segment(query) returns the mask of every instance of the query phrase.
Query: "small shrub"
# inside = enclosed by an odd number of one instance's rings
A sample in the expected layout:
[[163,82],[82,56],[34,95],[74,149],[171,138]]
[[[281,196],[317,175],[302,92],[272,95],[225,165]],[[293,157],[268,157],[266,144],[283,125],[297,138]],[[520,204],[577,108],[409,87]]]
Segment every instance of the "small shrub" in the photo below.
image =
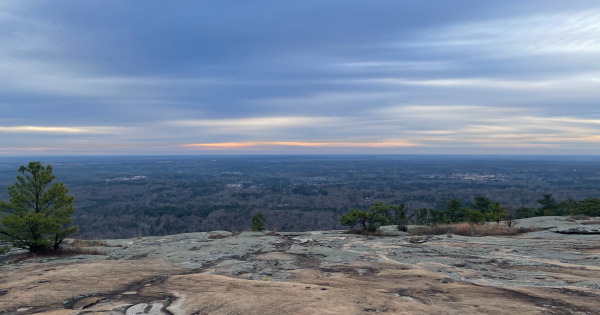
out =
[[266,220],[262,214],[263,213],[256,213],[252,218],[252,225],[251,230],[254,231],[261,231],[265,230],[265,227],[264,226],[266,222]]
[[516,225],[517,221],[516,220],[516,210],[512,207],[507,207],[506,209],[505,207],[504,219],[506,224],[509,228],[515,225]]
[[394,214],[394,222],[397,226],[398,231],[406,232],[407,230],[407,226],[409,218],[407,215],[407,210],[408,210],[404,204],[399,204],[401,205],[391,205],[389,206],[392,210]]
[[8,253],[6,252],[10,251],[11,247],[9,246],[1,246],[0,249],[0,255],[3,254]]
[[468,210],[467,215],[467,220],[469,223],[484,224],[485,222],[485,216],[481,211],[477,210]]
[[[382,202],[375,202],[369,209],[368,211],[364,211],[357,209],[350,209],[349,213],[343,214],[340,218],[340,224],[350,226],[351,229],[358,224],[364,230],[371,232],[375,232],[380,226],[391,222],[390,213],[392,209],[396,209],[397,214],[400,215],[399,209],[397,206],[387,205]],[[397,220],[402,220],[399,216]]]

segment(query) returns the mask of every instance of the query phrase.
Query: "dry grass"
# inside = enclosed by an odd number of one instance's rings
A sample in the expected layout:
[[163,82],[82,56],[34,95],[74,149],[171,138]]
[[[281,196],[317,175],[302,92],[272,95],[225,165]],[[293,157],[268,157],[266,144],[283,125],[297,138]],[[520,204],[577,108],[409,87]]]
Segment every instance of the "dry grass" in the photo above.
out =
[[591,218],[589,216],[585,215],[572,215],[574,216],[570,216],[566,219],[571,220],[590,220]]
[[65,245],[78,248],[87,247],[101,246],[104,247],[110,247],[105,240],[101,239],[93,239],[89,240],[77,239],[68,239],[64,240],[64,245]]
[[32,253],[29,252],[16,255],[7,263],[14,264],[19,262],[28,260],[33,259],[41,259],[61,257],[65,257],[81,255],[104,255],[107,253],[97,248],[89,248],[82,243],[79,243],[78,246],[74,246],[68,245],[62,246],[56,251],[50,248],[38,252]]
[[412,235],[436,235],[449,234],[453,234],[454,225],[450,225],[445,224],[441,225],[429,226],[422,226],[413,228],[408,230],[408,232]]
[[34,253],[25,253],[19,259],[23,260],[26,259],[42,257],[59,257],[63,256],[86,255],[102,255],[106,254],[103,250],[96,248],[90,248],[93,247],[111,247],[105,240],[99,239],[86,240],[78,239],[65,239],[63,242],[61,247],[56,251],[51,248]]
[[51,255],[64,256],[84,254],[85,255],[103,255],[106,253],[104,251],[97,248],[89,248],[92,247],[111,247],[105,240],[99,239],[86,240],[78,239],[66,239],[63,241],[63,245],[57,252],[51,251],[46,254]]
[[98,249],[94,248],[80,247],[64,247],[59,249],[59,250],[55,252],[54,251],[50,251],[45,255],[52,256],[63,256],[84,255],[105,255],[106,253],[105,251]]
[[419,227],[409,230],[410,235],[433,235],[452,234],[466,236],[493,236],[514,235],[536,231],[536,229],[528,228],[522,228],[510,227],[494,224],[481,225],[468,223],[461,223],[457,224],[440,225],[429,227]]
[[410,237],[409,242],[415,244],[413,243],[418,243],[423,240],[424,240],[424,238],[415,236],[411,236],[413,237]]
[[229,237],[231,235],[221,234],[214,234],[207,237],[209,239],[221,239]]
[[398,236],[393,234],[382,232],[381,230],[377,230],[373,232],[367,231],[368,230],[356,229],[351,229],[344,232],[342,233],[347,234],[354,234],[370,236],[390,237],[393,237]]

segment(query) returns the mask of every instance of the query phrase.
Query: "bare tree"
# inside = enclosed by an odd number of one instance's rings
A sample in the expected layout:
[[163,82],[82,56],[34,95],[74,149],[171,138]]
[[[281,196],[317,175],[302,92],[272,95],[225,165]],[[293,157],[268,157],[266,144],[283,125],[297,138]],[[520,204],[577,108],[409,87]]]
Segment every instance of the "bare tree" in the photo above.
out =
[[510,227],[516,224],[517,222],[515,218],[516,218],[516,212],[514,207],[513,206],[509,206],[505,208],[504,215],[504,219],[508,227]]

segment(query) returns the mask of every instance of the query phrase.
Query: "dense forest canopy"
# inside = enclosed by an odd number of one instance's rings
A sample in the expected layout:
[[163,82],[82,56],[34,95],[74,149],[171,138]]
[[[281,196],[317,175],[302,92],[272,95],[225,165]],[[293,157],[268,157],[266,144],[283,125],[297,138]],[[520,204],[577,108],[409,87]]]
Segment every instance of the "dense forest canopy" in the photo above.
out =
[[[456,220],[469,215],[463,209],[479,210],[486,220],[494,220],[488,212],[496,201],[495,212],[499,206],[515,210],[519,216],[584,212],[594,208],[600,193],[600,159],[591,157],[507,157],[456,156],[309,156],[102,157],[60,157],[38,158],[50,165],[76,198],[75,222],[80,228],[80,237],[133,237],[141,235],[160,235],[186,232],[216,230],[245,230],[251,227],[251,217],[260,211],[266,219],[265,228],[286,231],[321,229],[341,229],[340,216],[352,208],[367,210],[377,201],[404,206],[415,221],[445,212],[446,220]],[[3,158],[0,162],[0,199],[7,199],[7,186],[13,183],[15,170],[31,158]],[[543,204],[537,201],[546,199],[544,195],[551,195],[552,202]]]

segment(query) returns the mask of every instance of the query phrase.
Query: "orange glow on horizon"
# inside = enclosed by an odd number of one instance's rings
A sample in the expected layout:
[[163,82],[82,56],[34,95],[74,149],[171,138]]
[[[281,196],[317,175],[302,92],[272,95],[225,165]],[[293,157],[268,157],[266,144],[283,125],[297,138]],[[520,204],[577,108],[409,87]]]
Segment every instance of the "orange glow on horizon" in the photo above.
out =
[[418,146],[418,144],[406,141],[392,141],[370,142],[313,142],[291,141],[275,141],[271,142],[232,142],[210,143],[201,143],[185,144],[181,147],[210,148],[226,149],[231,148],[242,148],[268,146],[281,146],[312,147],[387,147],[391,148],[396,147],[405,147]]
[[0,149],[0,152],[8,152],[33,151],[47,151],[60,150],[60,148],[44,147],[25,147],[21,148],[4,148]]

